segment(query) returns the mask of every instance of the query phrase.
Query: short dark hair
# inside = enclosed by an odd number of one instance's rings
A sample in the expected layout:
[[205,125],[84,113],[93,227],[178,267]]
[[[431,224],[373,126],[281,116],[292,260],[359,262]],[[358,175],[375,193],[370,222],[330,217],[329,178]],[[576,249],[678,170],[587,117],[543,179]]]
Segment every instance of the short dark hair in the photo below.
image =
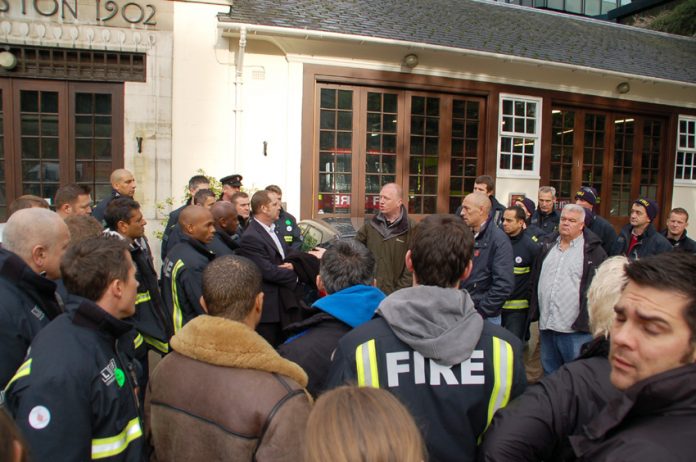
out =
[[100,236],[87,239],[69,246],[61,261],[61,272],[64,283],[69,293],[81,296],[95,302],[103,296],[112,281],[117,280],[127,281],[128,272],[132,264],[124,256],[128,251],[128,245],[126,241],[116,236],[102,234]]
[[524,210],[521,206],[515,205],[516,206],[511,206],[506,208],[505,211],[511,211],[515,212],[515,216],[516,220],[521,221],[526,221],[526,214]]
[[70,204],[77,200],[79,196],[91,194],[91,189],[88,185],[80,184],[70,183],[60,187],[57,191],[54,197],[54,207],[57,209],[66,204]]
[[495,184],[494,180],[491,176],[487,175],[479,175],[474,181],[475,184],[485,184],[488,193],[492,192],[495,188]]
[[194,189],[202,184],[210,184],[210,181],[206,176],[202,175],[195,175],[190,178],[188,184],[189,191],[190,190]]
[[104,220],[109,230],[118,231],[118,222],[122,222],[129,223],[132,216],[133,210],[140,210],[140,205],[138,202],[127,196],[120,196],[110,201],[106,208],[104,215]]
[[243,198],[247,198],[249,197],[247,193],[242,191],[236,191],[230,198],[230,202],[232,202],[236,207],[236,202],[238,198],[243,197]]
[[90,215],[70,215],[64,219],[65,224],[67,225],[70,232],[70,243],[73,244],[92,237],[96,237],[103,233],[103,228],[101,224],[97,219]]
[[33,195],[22,195],[14,200],[8,207],[8,218],[17,211],[19,210],[36,207],[47,209],[50,209],[49,204],[43,198]]
[[473,252],[474,238],[472,232],[459,217],[452,215],[429,215],[414,228],[410,247],[412,264],[419,284],[448,288],[453,286],[457,283],[469,264]]
[[275,193],[281,196],[282,196],[282,191],[280,187],[276,185],[272,184],[273,185],[269,185],[264,188],[267,191]]
[[202,293],[207,307],[208,314],[238,321],[244,320],[253,307],[256,296],[262,291],[262,277],[259,269],[251,260],[240,256],[228,255],[217,258],[208,264],[203,274],[203,289]]
[[677,208],[673,208],[670,212],[670,216],[673,213],[677,214],[684,215],[686,216],[686,220],[688,223],[689,215],[688,213],[685,209],[681,207],[675,207]]
[[630,262],[626,267],[626,275],[628,280],[640,285],[660,290],[680,293],[687,298],[687,302],[684,313],[684,317],[691,331],[691,342],[696,344],[696,286],[693,281],[693,276],[696,272],[696,254],[684,252],[667,252],[647,257]]
[[320,274],[327,293],[331,294],[358,284],[371,285],[374,279],[376,263],[375,257],[367,247],[358,241],[349,240],[347,241],[336,241],[328,248],[322,257],[320,264]]
[[253,214],[256,215],[260,212],[260,208],[270,203],[271,201],[269,194],[270,191],[262,190],[255,192],[251,199],[251,209]]
[[214,192],[208,189],[202,189],[198,191],[194,194],[193,200],[193,204],[196,205],[204,205],[207,198],[210,197],[216,197]]

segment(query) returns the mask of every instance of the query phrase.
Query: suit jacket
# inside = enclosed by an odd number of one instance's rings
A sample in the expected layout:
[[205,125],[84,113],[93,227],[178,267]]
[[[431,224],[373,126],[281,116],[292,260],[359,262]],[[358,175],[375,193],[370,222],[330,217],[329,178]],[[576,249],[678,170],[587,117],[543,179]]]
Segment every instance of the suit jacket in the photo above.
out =
[[[296,272],[277,266],[283,263],[283,257],[278,250],[273,240],[260,223],[254,219],[250,219],[248,225],[243,234],[237,254],[250,259],[258,266],[262,274],[264,298],[263,311],[261,319],[261,323],[276,323],[281,321],[281,312],[284,308],[280,294],[280,289],[284,287],[294,291],[297,281]],[[279,240],[286,257],[292,252],[279,236]]]

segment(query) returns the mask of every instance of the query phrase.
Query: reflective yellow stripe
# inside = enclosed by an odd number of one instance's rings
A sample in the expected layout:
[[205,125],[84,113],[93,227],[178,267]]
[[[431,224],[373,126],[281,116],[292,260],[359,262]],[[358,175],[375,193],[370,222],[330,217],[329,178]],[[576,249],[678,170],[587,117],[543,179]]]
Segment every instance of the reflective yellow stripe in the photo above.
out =
[[529,301],[527,300],[507,300],[502,307],[503,309],[514,310],[526,309],[529,308]]
[[5,390],[9,389],[10,385],[15,381],[22,377],[30,375],[32,359],[28,359],[19,367],[14,375],[6,385]]
[[376,353],[375,340],[373,339],[357,346],[355,353],[358,385],[379,388],[379,382]]
[[293,241],[293,236],[289,235],[291,236],[284,236],[284,238],[285,242],[290,243]]
[[146,335],[143,335],[144,338],[146,343],[162,353],[165,354],[169,352],[169,344],[165,342],[160,341],[154,338],[150,337]]
[[513,366],[514,357],[511,345],[497,337],[493,337],[494,384],[489,403],[486,430],[490,424],[494,415],[497,410],[506,406],[509,400],[512,386]]
[[527,274],[530,273],[531,269],[531,267],[514,267],[514,274],[517,275]]
[[142,344],[144,340],[142,335],[139,332],[134,339],[133,344],[134,342],[134,346],[136,349],[140,347]]
[[172,271],[171,282],[171,286],[173,305],[173,312],[174,332],[175,334],[182,328],[183,324],[183,314],[179,303],[176,279],[179,271],[185,266],[183,260],[178,260],[174,267]]
[[135,304],[137,305],[151,300],[151,297],[149,291],[145,291],[147,292],[137,293]]
[[142,430],[138,417],[134,417],[126,426],[120,434],[111,437],[92,439],[92,459],[101,459],[113,456],[122,453],[128,446],[131,442],[142,436]]

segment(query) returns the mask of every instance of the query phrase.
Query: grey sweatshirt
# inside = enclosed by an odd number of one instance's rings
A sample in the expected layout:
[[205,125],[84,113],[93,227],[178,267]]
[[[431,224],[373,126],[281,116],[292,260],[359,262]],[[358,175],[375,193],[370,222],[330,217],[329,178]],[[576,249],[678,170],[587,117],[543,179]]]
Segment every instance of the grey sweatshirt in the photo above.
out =
[[431,358],[441,365],[450,366],[460,363],[468,359],[478,342],[483,328],[483,319],[476,311],[472,300],[467,292],[462,290],[432,286],[416,286],[396,291],[381,302],[377,311],[388,323],[397,337],[426,358]]

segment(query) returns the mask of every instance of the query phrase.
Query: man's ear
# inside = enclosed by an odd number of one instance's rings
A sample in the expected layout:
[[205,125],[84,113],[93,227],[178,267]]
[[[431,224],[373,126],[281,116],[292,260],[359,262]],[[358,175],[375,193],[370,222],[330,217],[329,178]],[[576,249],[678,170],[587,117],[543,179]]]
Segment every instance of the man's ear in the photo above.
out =
[[203,296],[201,295],[200,299],[199,300],[200,305],[205,313],[207,314],[208,313],[208,309],[207,305]]
[[460,278],[461,281],[464,281],[469,278],[473,269],[473,260],[469,260],[468,264]]
[[318,290],[322,292],[326,292],[325,286],[324,285],[323,280],[319,274],[317,274],[316,279],[316,285]]
[[263,290],[256,295],[255,302],[254,310],[258,312],[259,316],[262,314],[263,307],[264,295]]
[[405,265],[409,272],[413,273],[414,271],[413,267],[411,250],[408,250],[405,256]]
[[72,212],[72,206],[68,203],[63,203],[65,204],[61,205],[57,211],[57,212],[60,211],[66,215],[70,215]]
[[116,230],[119,234],[124,235],[126,234],[126,229],[127,231],[128,224],[122,220],[119,220],[117,223],[117,228]]
[[45,246],[40,244],[37,244],[32,248],[31,253],[31,258],[33,262],[35,267],[39,269],[39,273],[43,272],[47,255],[47,250]]

